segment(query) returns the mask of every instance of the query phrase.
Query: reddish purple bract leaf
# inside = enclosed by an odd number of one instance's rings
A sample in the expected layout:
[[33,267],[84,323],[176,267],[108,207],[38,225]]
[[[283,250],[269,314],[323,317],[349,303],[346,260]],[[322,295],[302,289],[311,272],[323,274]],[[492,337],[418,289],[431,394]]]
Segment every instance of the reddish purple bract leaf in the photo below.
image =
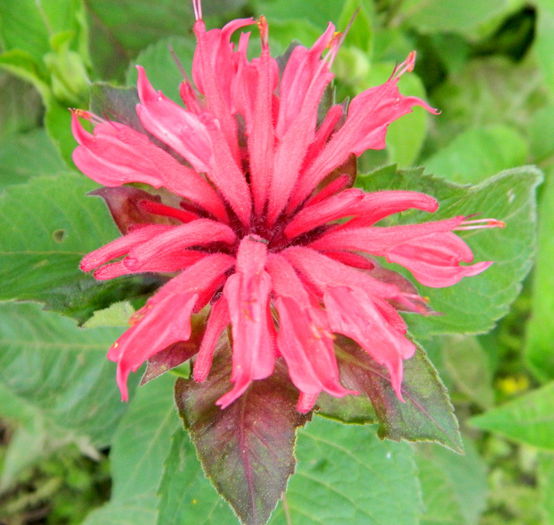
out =
[[293,473],[295,462],[293,452],[296,428],[306,422],[310,417],[298,413],[295,408],[297,395],[287,376],[286,369],[280,359],[276,364],[274,374],[266,379],[254,382],[236,402],[222,410],[214,402],[226,392],[231,371],[230,350],[226,341],[219,350],[213,364],[209,379],[203,383],[181,379],[176,382],[175,395],[180,414],[192,438],[205,471],[218,490],[230,503],[242,521],[249,525],[259,525],[264,524],[284,491],[289,476]]

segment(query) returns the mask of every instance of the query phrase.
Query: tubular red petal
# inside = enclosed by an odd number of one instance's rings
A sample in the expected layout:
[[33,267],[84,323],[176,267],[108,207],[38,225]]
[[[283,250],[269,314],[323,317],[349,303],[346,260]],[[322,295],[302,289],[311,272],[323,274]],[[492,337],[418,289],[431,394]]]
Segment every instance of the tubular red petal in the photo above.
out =
[[210,371],[216,346],[226,326],[229,324],[230,320],[226,300],[222,297],[213,304],[211,310],[206,326],[199,351],[193,365],[193,379],[198,382],[202,382],[206,380]]
[[251,381],[268,377],[273,371],[275,355],[273,327],[269,310],[269,295],[271,291],[271,280],[268,274],[263,270],[267,255],[267,245],[250,236],[242,239],[237,256],[236,273],[230,276],[225,284],[223,293],[228,305],[233,337],[233,362],[231,380],[234,384],[233,389],[217,401],[218,405],[225,407],[241,395]]
[[115,240],[100,248],[86,255],[81,261],[80,266],[81,270],[88,272],[113,259],[127,254],[133,248],[149,241],[153,239],[157,236],[170,231],[176,227],[168,225],[147,225]]
[[357,342],[369,355],[379,363],[385,366],[389,370],[391,384],[399,399],[403,401],[401,387],[403,372],[403,360],[411,357],[415,351],[415,346],[406,336],[406,329],[405,324],[400,316],[392,306],[371,296],[366,292],[358,288],[350,289],[342,287],[330,287],[327,291],[324,298],[330,325],[334,332],[343,334]]
[[220,242],[228,244],[234,243],[236,239],[236,235],[230,227],[224,224],[208,219],[199,219],[182,225],[175,226],[171,229],[153,238],[147,243],[143,243],[134,247],[129,253],[128,267],[132,269],[137,269],[145,262],[151,260],[153,261],[161,257],[169,256],[187,248]]

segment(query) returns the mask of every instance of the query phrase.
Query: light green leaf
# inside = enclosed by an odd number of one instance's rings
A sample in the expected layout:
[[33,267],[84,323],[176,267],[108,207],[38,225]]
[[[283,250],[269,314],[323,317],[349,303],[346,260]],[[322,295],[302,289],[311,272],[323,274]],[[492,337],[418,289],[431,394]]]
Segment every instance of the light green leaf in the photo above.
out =
[[488,356],[476,337],[470,336],[453,335],[444,337],[442,345],[442,362],[448,373],[458,389],[479,406],[485,409],[490,408],[494,402],[494,391],[492,387],[492,372]]
[[519,4],[513,0],[467,0],[463,3],[458,0],[407,0],[402,3],[402,8],[399,15],[406,23],[422,32],[455,32],[471,37],[481,28],[492,20],[505,13],[509,13],[514,6]]
[[309,20],[321,30],[326,28],[329,21],[336,22],[339,20],[344,4],[344,0],[335,0],[331,2],[327,0],[305,0],[301,2],[291,2],[288,0],[253,0],[254,8],[258,16],[262,14],[266,16],[270,25],[275,21],[279,21],[292,19],[301,20]]
[[502,170],[524,164],[527,160],[528,150],[526,141],[516,129],[503,125],[498,125],[486,127],[471,128],[458,135],[445,147],[423,162],[427,171],[436,175],[461,184],[476,184]]
[[554,169],[550,169],[547,175],[546,182],[542,192],[539,213],[539,230],[537,259],[533,277],[533,292],[531,301],[531,316],[526,325],[525,348],[525,358],[534,374],[541,380],[546,380],[554,378],[554,349],[552,344],[554,340],[554,325],[552,321],[552,315],[554,311],[554,272],[552,272],[552,261],[554,257],[554,206]]
[[0,300],[35,300],[44,302],[50,307],[85,321],[95,310],[106,307],[111,303],[153,289],[143,278],[119,279],[102,284],[79,270],[79,261],[86,253],[117,237],[118,233],[101,199],[85,196],[95,185],[83,177],[68,174],[56,177],[36,177],[25,184],[11,186],[0,198],[0,220],[4,226],[0,242],[0,280],[5,284],[0,291]]
[[486,466],[478,454],[473,443],[466,439],[464,443],[465,455],[458,455],[440,447],[418,446],[416,450],[416,459],[419,471],[419,478],[421,483],[424,503],[426,508],[421,520],[421,525],[475,525],[479,522],[479,518],[486,506],[487,485]]
[[[116,387],[114,366],[105,357],[106,351],[121,332],[116,329],[80,329],[70,320],[53,313],[43,312],[37,304],[0,303],[0,416],[11,419],[24,426],[19,439],[30,442],[29,451],[42,446],[45,452],[66,443],[76,443],[84,451],[94,455],[94,447],[103,447],[109,444],[116,425],[126,408],[120,401]],[[13,456],[2,479],[4,484],[25,461]],[[13,454],[21,454],[21,449],[17,444]]]
[[554,135],[554,103],[534,113],[529,128],[529,139],[531,152],[533,156],[533,160],[537,163],[550,162],[554,156],[554,140],[551,139]]
[[30,132],[9,137],[0,144],[0,187],[4,188],[9,185],[23,183],[33,177],[40,175],[52,175],[66,171],[66,167],[44,130],[37,129]]
[[172,49],[189,76],[192,68],[192,59],[195,47],[195,40],[191,37],[167,37],[148,47],[138,55],[128,69],[126,77],[126,83],[131,86],[136,85],[137,75],[135,64],[143,66],[147,73],[150,81],[156,90],[160,90],[167,96],[180,103],[179,86],[183,79],[183,76],[171,53]]
[[545,525],[550,525],[554,523],[554,454],[544,452],[539,455],[538,464],[538,477],[539,489],[541,508]]
[[29,53],[39,60],[50,50],[49,38],[56,33],[65,30],[78,28],[77,15],[81,5],[80,0],[19,0],[15,2],[0,2],[0,37],[5,50],[20,49]]
[[469,420],[470,424],[479,428],[500,434],[508,438],[540,448],[554,450],[554,414],[552,410],[554,403],[554,383],[549,383],[548,385],[524,395],[512,401],[488,411]]
[[111,469],[113,482],[112,497],[109,503],[88,515],[82,525],[152,525],[156,522],[158,498],[157,492],[163,470],[164,460],[168,453],[171,436],[179,424],[175,408],[173,404],[173,382],[171,376],[163,376],[137,390],[136,394],[115,433],[110,454]]
[[554,61],[552,58],[554,46],[554,0],[535,0],[538,7],[538,18],[534,50],[538,60],[540,68],[546,84],[553,95],[554,93]]
[[400,221],[404,223],[421,222],[448,218],[453,216],[478,214],[482,218],[491,217],[504,221],[507,227],[482,231],[478,230],[460,234],[473,250],[476,261],[494,261],[494,265],[480,275],[464,279],[455,286],[441,289],[419,287],[423,296],[429,297],[431,307],[443,315],[433,316],[407,315],[411,331],[417,339],[424,339],[438,333],[480,333],[490,331],[497,319],[506,314],[510,304],[518,294],[521,287],[520,283],[530,269],[535,248],[535,188],[542,178],[540,173],[535,167],[521,167],[501,173],[474,187],[460,186],[423,174],[417,170],[395,173],[394,168],[384,168],[364,177],[358,177],[358,184],[368,191],[395,189],[420,191],[434,196],[440,203],[440,210],[431,215],[420,212],[402,214]]
[[123,301],[112,304],[106,309],[95,311],[92,317],[84,323],[83,327],[92,328],[107,326],[118,327],[128,327],[129,319],[135,311],[132,305],[127,301]]

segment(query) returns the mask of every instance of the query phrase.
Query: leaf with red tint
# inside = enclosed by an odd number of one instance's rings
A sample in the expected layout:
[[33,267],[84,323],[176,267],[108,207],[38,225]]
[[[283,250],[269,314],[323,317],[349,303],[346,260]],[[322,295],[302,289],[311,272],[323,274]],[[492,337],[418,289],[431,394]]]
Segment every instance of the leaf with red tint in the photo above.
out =
[[144,134],[144,128],[140,122],[136,113],[136,106],[139,102],[138,95],[135,88],[122,88],[103,83],[96,83],[91,86],[90,95],[90,107],[92,112],[104,119],[119,122],[127,125]]
[[144,224],[160,222],[167,222],[167,219],[149,213],[138,203],[145,201],[161,202],[161,198],[144,191],[131,186],[120,186],[118,187],[106,187],[100,188],[89,193],[89,195],[100,196],[105,200],[113,219],[120,231],[124,234],[128,233],[130,228],[138,224]]
[[141,380],[141,385],[145,384],[166,372],[186,362],[199,351],[201,341],[204,333],[206,318],[205,312],[200,314],[194,315],[191,321],[192,334],[188,341],[178,342],[159,352],[150,358],[147,362],[147,368]]
[[217,352],[209,378],[205,383],[196,383],[192,380],[179,379],[176,384],[176,402],[186,427],[190,433],[205,471],[220,494],[228,500],[241,520],[248,525],[264,525],[285,489],[287,481],[294,470],[295,459],[293,454],[296,428],[306,422],[310,417],[299,413],[295,409],[298,393],[290,382],[284,365],[278,361],[274,374],[267,379],[254,382],[242,396],[224,411],[214,404],[218,398],[230,389],[231,359],[227,344]]
[[448,394],[435,369],[420,346],[412,358],[404,362],[404,379],[402,385],[402,392],[405,402],[399,400],[393,390],[386,370],[378,364],[354,342],[344,337],[338,337],[336,347],[342,382],[345,387],[364,393],[370,398],[380,423],[380,436],[395,440],[422,441],[438,443],[458,453],[464,452],[458,425]]

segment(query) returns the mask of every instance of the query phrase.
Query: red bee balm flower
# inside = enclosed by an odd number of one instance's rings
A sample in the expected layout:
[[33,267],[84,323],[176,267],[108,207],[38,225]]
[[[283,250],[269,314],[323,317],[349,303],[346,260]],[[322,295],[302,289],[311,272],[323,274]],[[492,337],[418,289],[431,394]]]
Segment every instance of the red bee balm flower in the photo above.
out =
[[[138,129],[82,111],[73,111],[73,133],[79,144],[73,155],[76,164],[88,177],[110,188],[134,182],[165,189],[155,196],[134,188],[144,222],[133,224],[123,236],[85,256],[80,266],[100,280],[144,272],[170,273],[175,275],[134,315],[132,325],[111,348],[107,357],[118,363],[117,380],[123,399],[127,399],[127,377],[148,359],[172,345],[191,338],[191,315],[210,306],[204,334],[192,367],[195,381],[207,379],[216,345],[225,328],[230,325],[233,340],[231,390],[216,402],[224,409],[245,392],[251,382],[271,376],[277,359],[284,359],[292,382],[300,392],[298,411],[309,412],[322,390],[336,397],[354,393],[341,385],[333,344],[334,333],[354,339],[372,358],[388,369],[392,386],[400,399],[403,363],[416,349],[406,335],[406,325],[398,310],[427,313],[425,302],[408,282],[378,267],[366,254],[405,266],[423,286],[449,287],[464,277],[482,273],[492,262],[461,265],[472,261],[472,251],[453,231],[501,225],[493,220],[467,220],[463,216],[421,224],[386,227],[376,225],[382,218],[412,208],[434,213],[439,204],[429,195],[407,191],[366,192],[351,187],[353,181],[347,165],[367,149],[384,149],[387,126],[417,105],[435,113],[422,99],[402,96],[397,87],[399,76],[413,69],[415,56],[412,52],[387,81],[354,97],[347,110],[341,105],[332,106],[322,120],[317,119],[322,94],[334,76],[329,68],[342,40],[332,24],[310,49],[295,46],[282,72],[269,51],[266,19],[258,20],[262,46],[260,57],[247,60],[249,32],[241,34],[236,46],[230,40],[235,30],[255,23],[252,19],[234,20],[223,28],[206,31],[198,0],[195,4],[197,45],[192,68],[194,84],[185,79],[180,90],[184,108],[153,89],[144,70],[138,66]],[[80,117],[95,123],[92,135],[81,126]]]

